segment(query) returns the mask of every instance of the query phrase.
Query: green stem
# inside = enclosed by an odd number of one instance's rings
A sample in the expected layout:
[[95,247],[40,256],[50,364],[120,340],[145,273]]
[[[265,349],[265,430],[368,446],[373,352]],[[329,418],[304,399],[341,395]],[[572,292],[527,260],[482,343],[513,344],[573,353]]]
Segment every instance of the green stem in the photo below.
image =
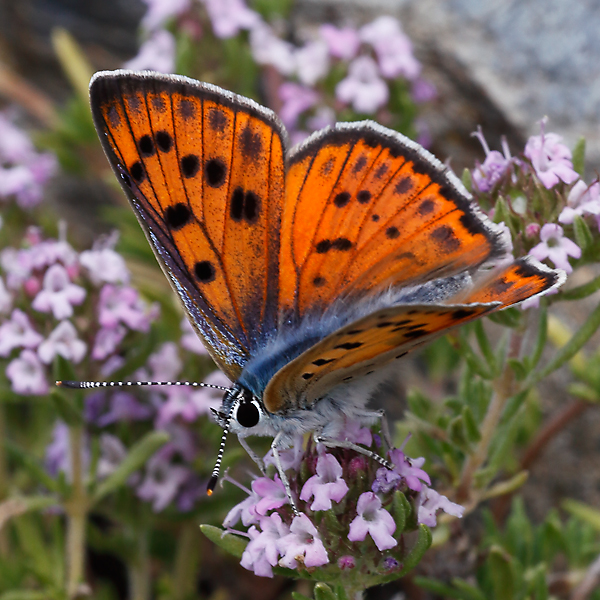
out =
[[175,561],[174,576],[174,599],[179,600],[195,597],[196,591],[196,585],[197,571],[199,560],[199,535],[198,528],[190,524],[184,524],[179,536],[179,542]]
[[[473,479],[476,471],[481,467],[488,457],[489,448],[499,423],[507,401],[515,393],[513,371],[507,360],[501,374],[494,382],[494,391],[480,430],[481,438],[475,450],[467,459],[464,465],[457,491],[457,501],[463,503],[471,499],[470,495]],[[522,336],[514,334],[509,353],[510,357],[518,357],[522,341]]]
[[68,598],[76,598],[81,591],[84,574],[85,556],[85,529],[89,504],[84,484],[84,478],[82,458],[83,450],[83,428],[74,426],[69,428],[69,437],[71,457],[72,485],[72,493],[65,505],[65,510],[67,518],[67,539],[66,543],[67,565],[67,576],[66,585]]
[[[0,398],[0,503],[7,498],[8,490],[8,474],[7,459],[4,441],[6,440],[6,435],[7,431],[6,424],[5,406],[4,401]],[[10,548],[7,527],[3,527],[0,531],[0,557],[7,557],[10,552]]]
[[131,590],[130,595],[131,600],[148,600],[151,596],[150,567],[150,561],[148,532],[144,530],[138,532],[137,543],[137,553],[135,560],[131,561],[129,572],[130,586]]

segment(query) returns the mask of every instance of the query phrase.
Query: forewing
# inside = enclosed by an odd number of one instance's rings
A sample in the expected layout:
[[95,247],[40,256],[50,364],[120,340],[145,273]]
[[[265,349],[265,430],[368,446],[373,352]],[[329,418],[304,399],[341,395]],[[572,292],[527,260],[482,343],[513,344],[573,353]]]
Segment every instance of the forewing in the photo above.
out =
[[189,314],[193,324],[218,364],[231,378],[236,379],[248,357],[277,324],[279,256],[279,228],[282,207],[284,178],[284,132],[275,114],[251,101],[211,85],[199,83],[183,77],[118,71],[96,74],[90,87],[93,118],[104,148],[162,267]]

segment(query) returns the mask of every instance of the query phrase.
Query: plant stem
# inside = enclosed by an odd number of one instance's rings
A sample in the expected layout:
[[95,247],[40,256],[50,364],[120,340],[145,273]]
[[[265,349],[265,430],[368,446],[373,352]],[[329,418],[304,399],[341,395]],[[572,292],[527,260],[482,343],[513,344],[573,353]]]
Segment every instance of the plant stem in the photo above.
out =
[[138,533],[137,542],[137,555],[130,565],[129,573],[130,585],[130,595],[131,600],[149,600],[151,588],[150,581],[150,562],[149,549],[148,532],[145,530]]
[[[474,474],[482,465],[488,457],[489,448],[500,420],[507,401],[515,392],[514,387],[514,373],[507,361],[504,365],[502,372],[494,383],[494,391],[480,430],[480,439],[474,453],[468,456],[464,465],[456,496],[458,502],[465,503],[471,499],[470,495]],[[513,334],[509,354],[511,358],[519,355],[522,340],[522,336]]]
[[67,540],[66,544],[67,564],[67,574],[66,587],[68,598],[76,598],[80,591],[84,574],[85,554],[85,531],[88,508],[88,500],[84,484],[84,478],[82,458],[83,450],[83,428],[76,426],[69,426],[69,437],[71,457],[72,487],[71,497],[65,504],[65,510],[67,517]]
[[199,533],[198,528],[191,523],[184,524],[179,536],[179,542],[175,561],[174,576],[174,598],[177,600],[183,600],[187,598],[195,597],[196,591],[196,587],[197,570],[199,559]]
[[[8,491],[8,473],[7,460],[4,442],[6,438],[6,421],[4,400],[0,399],[0,502],[6,499]],[[3,527],[0,531],[0,557],[7,557],[10,552],[9,540],[7,527]]]

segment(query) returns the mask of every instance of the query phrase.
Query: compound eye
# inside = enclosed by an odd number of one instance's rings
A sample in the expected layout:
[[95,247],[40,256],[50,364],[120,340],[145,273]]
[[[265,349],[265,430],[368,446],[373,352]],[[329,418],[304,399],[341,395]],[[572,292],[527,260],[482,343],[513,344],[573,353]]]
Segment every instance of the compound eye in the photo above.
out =
[[239,424],[244,427],[249,428],[253,427],[258,424],[260,417],[260,412],[257,403],[253,401],[254,402],[242,402],[239,406],[236,414],[236,418]]

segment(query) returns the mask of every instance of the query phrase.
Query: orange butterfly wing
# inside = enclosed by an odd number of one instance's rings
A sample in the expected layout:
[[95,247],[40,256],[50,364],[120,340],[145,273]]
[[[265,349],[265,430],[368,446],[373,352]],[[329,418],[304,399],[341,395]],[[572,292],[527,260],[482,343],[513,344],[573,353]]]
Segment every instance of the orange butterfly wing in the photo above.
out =
[[124,183],[124,188],[165,273],[189,313],[193,324],[218,364],[233,380],[237,379],[247,358],[276,326],[279,283],[279,226],[283,201],[285,132],[274,114],[251,101],[216,87],[182,77],[122,72],[98,73],[91,82],[90,91],[94,121],[111,164]]
[[322,310],[341,296],[360,296],[392,286],[408,286],[470,270],[506,252],[498,231],[481,217],[456,178],[430,154],[412,141],[370,122],[342,124],[313,137],[289,158],[281,238],[281,302],[283,309],[302,316],[313,309]]

